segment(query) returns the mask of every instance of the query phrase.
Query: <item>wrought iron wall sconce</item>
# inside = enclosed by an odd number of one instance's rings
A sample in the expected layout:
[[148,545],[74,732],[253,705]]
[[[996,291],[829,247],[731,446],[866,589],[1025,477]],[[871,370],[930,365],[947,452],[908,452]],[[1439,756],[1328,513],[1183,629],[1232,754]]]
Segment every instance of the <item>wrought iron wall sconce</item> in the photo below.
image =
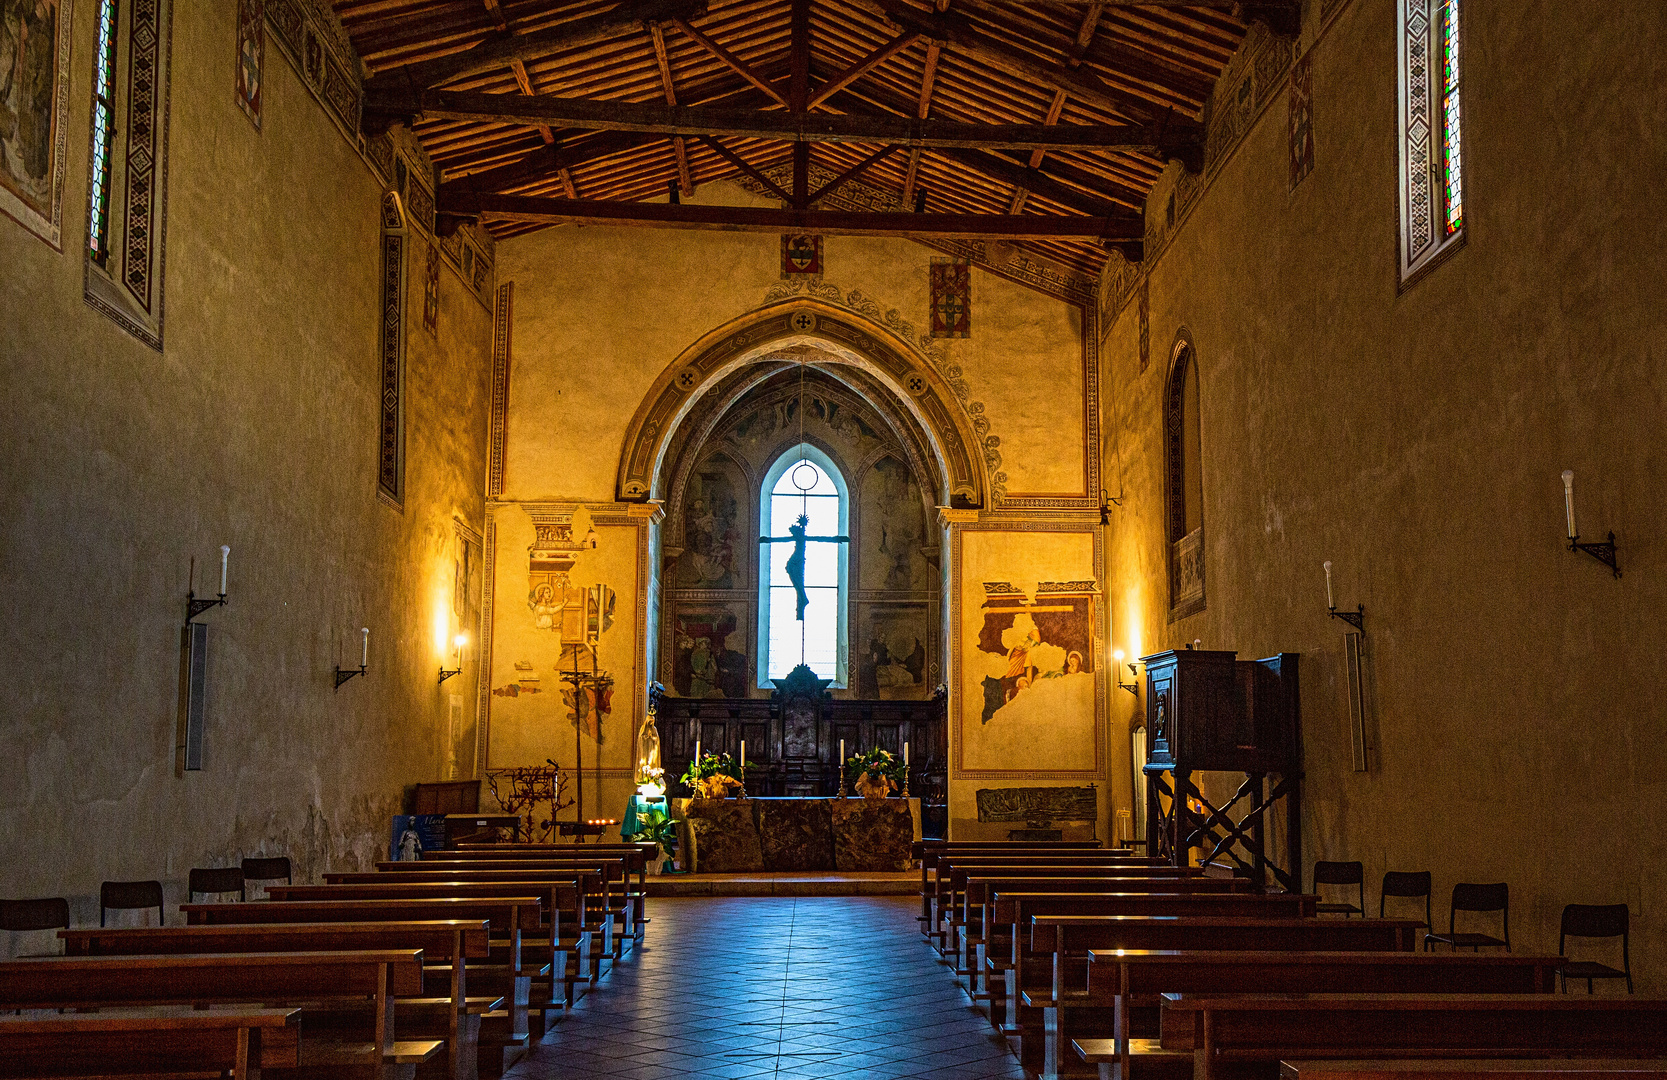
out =
[[1573,488],[1574,474],[1572,470],[1566,470],[1561,474],[1564,486],[1568,533],[1569,550],[1584,552],[1609,568],[1618,580],[1623,574],[1619,567],[1614,532],[1609,532],[1605,541],[1597,542],[1582,542],[1579,538],[1573,503]]
[[356,669],[343,669],[338,665],[334,672],[334,688],[339,691],[340,687],[354,677],[366,675],[368,670],[368,642],[369,628],[362,628],[362,652],[361,665]]
[[1333,618],[1340,619],[1351,626],[1357,631],[1364,633],[1364,604],[1357,604],[1357,611],[1351,612],[1346,610],[1338,611],[1334,598],[1332,584],[1331,561],[1327,560],[1322,565],[1325,572],[1328,604],[1328,614]]
[[219,592],[216,598],[196,598],[194,592],[194,555],[191,561],[190,582],[188,586],[187,611],[185,623],[188,627],[200,615],[216,606],[221,606],[227,604],[227,569],[230,547],[222,544],[222,572]]
[[460,634],[453,640],[456,648],[455,659],[456,666],[452,669],[447,669],[442,662],[439,668],[438,683],[442,683],[451,677],[460,674],[462,669],[461,654],[466,641],[465,636]]
[[[1138,698],[1139,692],[1137,662],[1131,661],[1126,664],[1131,673],[1131,677],[1137,680],[1131,684],[1122,682],[1120,673],[1113,670],[1118,687],[1129,692]],[[1125,655],[1122,650],[1115,650],[1114,659],[1117,665],[1123,665]]]

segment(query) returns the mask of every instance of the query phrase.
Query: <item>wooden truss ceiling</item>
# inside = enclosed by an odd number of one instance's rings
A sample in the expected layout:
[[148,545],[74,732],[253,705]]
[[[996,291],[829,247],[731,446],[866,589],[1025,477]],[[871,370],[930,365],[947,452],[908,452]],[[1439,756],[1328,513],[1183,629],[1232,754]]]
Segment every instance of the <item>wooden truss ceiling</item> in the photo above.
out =
[[[479,217],[500,239],[566,221],[931,237],[1003,236],[1081,272],[1097,274],[1111,246],[1138,258],[1144,198],[1169,158],[1201,166],[1203,105],[1253,17],[1291,32],[1298,1],[1189,3],[1172,0],[600,0],[336,0],[335,9],[372,74],[366,85],[366,130],[407,121],[442,173],[437,202],[443,221]],[[735,179],[780,198],[783,210],[749,210],[645,203],[717,179]],[[854,179],[893,200],[876,214],[831,209],[834,192]]]

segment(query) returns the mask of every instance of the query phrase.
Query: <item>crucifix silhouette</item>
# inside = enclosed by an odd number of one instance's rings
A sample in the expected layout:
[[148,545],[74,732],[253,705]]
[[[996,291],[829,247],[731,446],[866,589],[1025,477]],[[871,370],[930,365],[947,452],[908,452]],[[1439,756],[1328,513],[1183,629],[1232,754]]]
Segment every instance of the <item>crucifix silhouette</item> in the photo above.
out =
[[760,543],[792,543],[795,549],[786,561],[785,568],[789,579],[795,587],[797,599],[797,620],[803,622],[805,609],[809,601],[804,582],[805,559],[807,542],[849,543],[849,536],[807,536],[808,516],[801,514],[794,525],[789,526],[790,537],[760,536]]

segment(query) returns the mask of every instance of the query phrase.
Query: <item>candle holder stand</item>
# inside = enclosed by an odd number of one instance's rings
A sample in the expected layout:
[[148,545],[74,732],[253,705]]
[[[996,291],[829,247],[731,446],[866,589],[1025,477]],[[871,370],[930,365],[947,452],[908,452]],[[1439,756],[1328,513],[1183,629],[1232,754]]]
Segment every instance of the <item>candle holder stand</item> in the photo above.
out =
[[842,761],[839,767],[838,772],[838,797],[842,799],[849,797],[847,790],[845,778],[845,767]]
[[189,625],[201,614],[217,606],[224,606],[227,602],[227,594],[223,592],[218,594],[217,598],[195,598],[194,591],[188,592],[187,613],[184,624]]
[[1582,542],[1577,535],[1569,538],[1569,550],[1584,552],[1611,569],[1614,577],[1618,579],[1623,575],[1618,565],[1617,552],[1614,533],[1610,531],[1605,542]]
[[[1139,694],[1139,686],[1138,681],[1130,683],[1122,683],[1120,675],[1117,678],[1117,685],[1122,689],[1127,691],[1138,698]],[[1131,673],[1131,678],[1137,678],[1138,674],[1137,667],[1135,662],[1129,662],[1127,665]]]
[[337,666],[334,671],[334,688],[339,691],[340,687],[353,677],[367,675],[367,665],[362,665],[356,669],[343,669]]
[[455,669],[445,669],[442,663],[439,669],[438,676],[438,682],[442,683],[451,677],[460,674],[461,670],[461,666]]
[[749,797],[746,785],[746,767],[744,763],[739,766],[740,775],[738,778],[741,786],[737,799],[746,801]]
[[901,793],[901,797],[905,799],[910,798],[909,780],[910,766],[905,763],[903,771],[903,781]]
[[1346,611],[1340,611],[1333,605],[1327,610],[1330,617],[1342,620],[1353,627],[1356,631],[1364,632],[1364,607],[1361,603],[1354,612]]

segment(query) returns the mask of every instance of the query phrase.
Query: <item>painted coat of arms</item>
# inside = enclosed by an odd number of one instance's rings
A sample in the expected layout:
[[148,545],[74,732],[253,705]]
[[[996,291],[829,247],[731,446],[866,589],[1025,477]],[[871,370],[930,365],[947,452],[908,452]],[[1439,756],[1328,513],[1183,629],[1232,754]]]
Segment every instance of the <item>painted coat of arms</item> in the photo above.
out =
[[970,337],[971,266],[969,260],[954,258],[945,259],[933,258],[930,267],[930,321],[932,337],[957,338]]
[[819,276],[823,274],[823,239],[819,234],[782,235],[781,260],[781,277],[786,278],[794,276]]

